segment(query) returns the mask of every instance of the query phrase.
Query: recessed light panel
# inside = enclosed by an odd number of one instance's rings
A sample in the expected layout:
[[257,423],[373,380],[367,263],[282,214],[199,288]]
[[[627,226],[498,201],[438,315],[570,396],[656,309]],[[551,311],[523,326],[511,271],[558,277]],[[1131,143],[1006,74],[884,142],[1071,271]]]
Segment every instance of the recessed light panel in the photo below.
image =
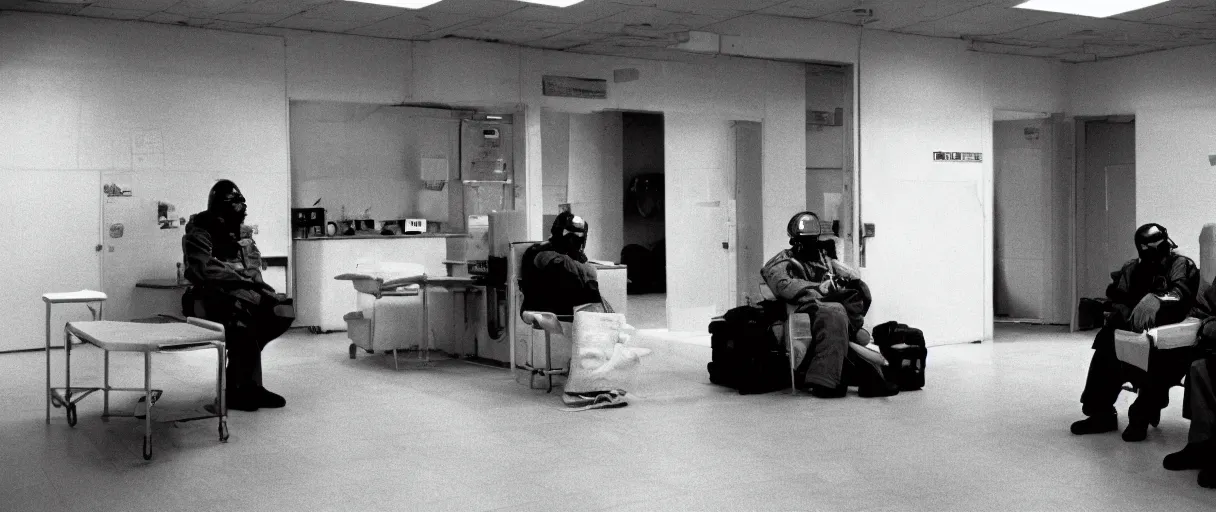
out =
[[346,0],[356,2],[382,5],[412,9],[418,9],[437,3],[442,0]]
[[1140,9],[1150,6],[1163,3],[1169,0],[1031,0],[1014,7],[1018,8],[1102,18]]
[[520,0],[520,1],[556,7],[567,7],[581,2],[584,0]]

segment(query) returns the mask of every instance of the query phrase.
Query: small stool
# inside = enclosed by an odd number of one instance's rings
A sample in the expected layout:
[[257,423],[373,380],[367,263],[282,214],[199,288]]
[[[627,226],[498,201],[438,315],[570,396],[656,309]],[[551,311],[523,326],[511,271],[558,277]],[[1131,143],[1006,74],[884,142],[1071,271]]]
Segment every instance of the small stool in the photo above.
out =
[[529,389],[538,389],[533,386],[536,375],[548,378],[548,384],[546,392],[551,392],[553,385],[553,375],[569,375],[569,368],[552,368],[552,360],[551,343],[553,334],[562,335],[563,331],[561,323],[558,317],[552,313],[543,312],[524,311],[521,317],[532,326],[534,330],[543,330],[545,334],[545,344],[546,368],[536,367],[533,361],[533,351],[529,350],[528,362],[516,367],[530,372],[529,381]]
[[[57,388],[51,386],[51,322],[52,308],[53,304],[84,303],[91,312],[94,322],[102,319],[104,302],[107,298],[106,293],[90,290],[83,290],[75,292],[47,293],[41,296],[46,306],[46,345],[46,423],[50,423],[50,410],[52,405],[57,408],[62,406],[67,407],[69,424],[74,426],[76,422],[74,404],[97,389],[94,388],[72,388],[70,382],[70,340],[65,339],[65,387]],[[108,386],[108,352],[106,358],[106,381]],[[108,412],[108,394],[105,407]],[[81,392],[79,396],[72,396],[77,392]]]

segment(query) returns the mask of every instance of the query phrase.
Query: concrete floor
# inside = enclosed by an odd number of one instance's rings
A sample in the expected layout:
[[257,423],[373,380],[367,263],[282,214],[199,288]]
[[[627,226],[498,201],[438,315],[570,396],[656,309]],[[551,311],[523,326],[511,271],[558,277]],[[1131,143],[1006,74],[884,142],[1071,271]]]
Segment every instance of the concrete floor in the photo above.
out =
[[[1195,486],[1195,472],[1166,472],[1160,458],[1185,444],[1187,422],[1180,417],[1181,388],[1147,442],[1127,445],[1116,433],[1078,438],[1068,433],[1068,424],[1080,417],[1077,400],[1089,354],[1089,332],[1071,336],[1052,328],[1001,326],[998,342],[937,347],[929,352],[927,389],[883,399],[848,398],[830,401],[781,392],[749,397],[707,383],[705,344],[644,337],[640,344],[654,348],[631,405],[622,409],[565,413],[557,396],[515,384],[504,371],[453,361],[395,371],[384,355],[349,360],[343,333],[315,336],[295,331],[269,346],[265,355],[268,386],[288,397],[287,409],[232,413],[230,443],[217,442],[215,421],[155,425],[155,459],[146,463],[140,456],[141,423],[128,419],[100,420],[100,396],[81,401],[79,425],[70,429],[60,408],[44,425],[43,353],[0,354],[0,474],[0,509],[7,510],[651,510],[962,510],[1214,510],[1216,492]],[[214,354],[196,352],[155,358],[153,384],[167,391],[158,407],[189,407],[206,401]],[[79,383],[100,379],[100,352],[84,347],[74,351],[73,376]],[[141,361],[135,357],[115,357],[122,384],[140,384]],[[61,375],[62,351],[53,351],[57,378]],[[129,409],[133,397],[114,400]]]

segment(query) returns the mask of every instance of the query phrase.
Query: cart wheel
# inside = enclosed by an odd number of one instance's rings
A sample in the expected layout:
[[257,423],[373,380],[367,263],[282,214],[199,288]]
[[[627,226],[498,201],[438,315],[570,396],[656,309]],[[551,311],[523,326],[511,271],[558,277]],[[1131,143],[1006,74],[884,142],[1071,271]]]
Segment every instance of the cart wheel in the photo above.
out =
[[143,443],[143,456],[144,460],[150,460],[152,457],[152,449],[151,444],[149,438],[145,437]]
[[221,422],[219,428],[219,437],[220,441],[226,443],[229,438],[228,426],[227,428],[226,422]]
[[356,359],[357,348],[355,344],[354,345],[353,343],[349,345],[349,358],[352,359]]
[[70,404],[66,406],[67,408],[67,416],[68,424],[74,427],[77,423],[77,410],[75,404]]

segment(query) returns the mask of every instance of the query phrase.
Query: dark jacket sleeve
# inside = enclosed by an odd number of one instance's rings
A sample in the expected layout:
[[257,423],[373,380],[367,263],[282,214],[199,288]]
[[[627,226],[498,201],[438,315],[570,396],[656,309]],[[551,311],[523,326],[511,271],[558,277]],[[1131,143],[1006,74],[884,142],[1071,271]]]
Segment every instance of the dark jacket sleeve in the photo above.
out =
[[1178,257],[1173,262],[1166,276],[1166,283],[1163,290],[1155,290],[1154,294],[1164,302],[1176,302],[1184,305],[1188,311],[1192,309],[1198,290],[1200,279],[1198,268],[1190,258],[1184,257]]
[[1137,260],[1131,260],[1123,265],[1120,270],[1115,271],[1111,273],[1112,281],[1108,286],[1106,291],[1107,297],[1111,302],[1129,307],[1137,304],[1144,297],[1133,297],[1130,290],[1131,282],[1131,275]]
[[186,267],[184,271],[185,275],[190,282],[198,285],[218,287],[224,289],[262,289],[261,284],[243,275],[234,268],[226,264],[212,255],[213,244],[209,233],[203,229],[195,229],[187,232],[183,237],[183,250]]
[[1216,316],[1216,282],[1206,288],[1202,293],[1198,295],[1196,302],[1191,311],[1191,316],[1201,319],[1208,319]]
[[561,297],[569,299],[574,306],[602,301],[598,286],[597,274],[593,268],[567,255],[552,251],[542,251],[534,258],[534,264],[539,271],[540,276],[553,287]]
[[795,304],[813,300],[819,300],[824,298],[817,288],[821,284],[804,279],[803,273],[787,258],[775,257],[766,264],[761,273],[766,284],[776,297],[786,302]]

